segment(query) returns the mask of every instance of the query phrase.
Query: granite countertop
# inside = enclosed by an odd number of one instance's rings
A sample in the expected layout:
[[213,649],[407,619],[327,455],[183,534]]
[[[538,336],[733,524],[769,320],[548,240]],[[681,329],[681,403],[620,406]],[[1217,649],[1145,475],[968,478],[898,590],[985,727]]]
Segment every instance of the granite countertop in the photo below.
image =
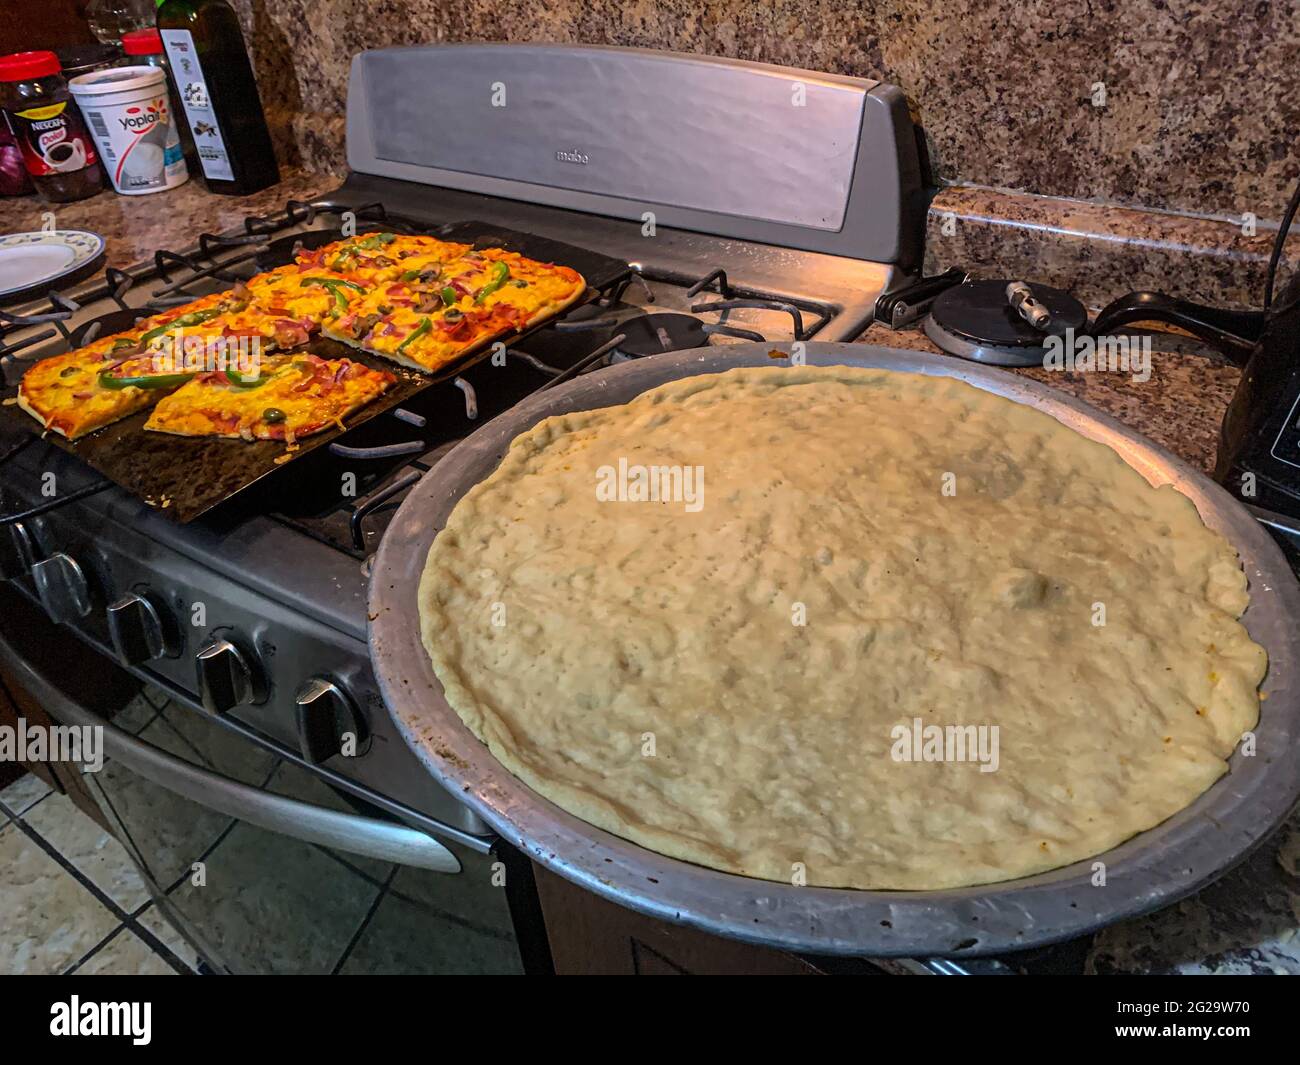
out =
[[[1152,337],[1151,376],[1145,383],[1124,372],[1057,372],[1039,368],[1008,370],[1071,394],[1119,420],[1207,474],[1213,471],[1221,422],[1240,378],[1240,370],[1190,337],[1168,333],[1155,333]],[[874,323],[858,340],[882,346],[943,353],[919,328],[895,331]]]
[[286,173],[277,185],[252,195],[240,197],[211,194],[193,177],[185,184],[165,192],[141,196],[122,196],[108,189],[89,199],[65,204],[48,204],[35,195],[0,199],[0,234],[41,230],[46,212],[53,212],[55,228],[92,231],[106,240],[106,264],[125,267],[150,259],[159,248],[183,248],[193,243],[201,232],[219,233],[241,225],[245,216],[281,210],[289,198],[307,200],[337,186],[337,178],[295,171]]
[[[1300,972],[1300,814],[1295,816],[1238,868],[1195,896],[1149,916],[1121,923],[1098,933],[1084,963],[1093,972]],[[1099,408],[1207,473],[1213,469],[1219,426],[1241,373],[1193,339],[1160,332],[1154,336],[1150,379],[1143,382],[1123,372],[1057,373],[1039,368],[1012,371],[1058,388]],[[245,216],[280,210],[288,199],[310,199],[338,185],[338,178],[294,171],[272,188],[246,198],[210,195],[194,180],[177,189],[152,196],[125,197],[106,191],[86,201],[50,207],[33,196],[0,201],[0,233],[41,229],[44,211],[53,210],[58,228],[94,230],[106,239],[108,262],[123,267],[151,258],[156,249],[191,245],[199,231],[220,232],[240,225]],[[920,329],[894,331],[877,324],[859,338],[861,342],[934,352],[938,350]]]

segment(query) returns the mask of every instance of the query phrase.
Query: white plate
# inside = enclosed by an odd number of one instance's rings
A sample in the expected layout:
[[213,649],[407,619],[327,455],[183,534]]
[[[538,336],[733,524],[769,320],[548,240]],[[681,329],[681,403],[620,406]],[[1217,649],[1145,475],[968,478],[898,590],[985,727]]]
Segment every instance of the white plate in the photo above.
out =
[[105,245],[102,237],[87,231],[68,230],[0,235],[0,299],[42,286],[81,269],[103,253]]

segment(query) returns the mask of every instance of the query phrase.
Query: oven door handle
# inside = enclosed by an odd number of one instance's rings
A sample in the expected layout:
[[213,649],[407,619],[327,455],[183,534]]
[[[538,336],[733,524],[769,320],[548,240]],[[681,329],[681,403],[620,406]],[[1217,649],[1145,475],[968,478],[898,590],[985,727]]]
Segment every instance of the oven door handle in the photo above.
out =
[[449,874],[460,873],[461,863],[447,847],[424,833],[401,824],[344,813],[266,792],[195,766],[142,741],[85,709],[23,660],[0,633],[0,654],[19,682],[59,724],[102,729],[102,754],[156,785],[227,816],[268,831],[369,858]]

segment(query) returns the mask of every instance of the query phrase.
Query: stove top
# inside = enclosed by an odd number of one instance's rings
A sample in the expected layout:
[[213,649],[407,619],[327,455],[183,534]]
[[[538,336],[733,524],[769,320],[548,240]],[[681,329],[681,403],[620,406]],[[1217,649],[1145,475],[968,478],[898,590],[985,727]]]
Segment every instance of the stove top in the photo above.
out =
[[[649,243],[669,245],[662,260],[629,260],[629,271],[589,303],[507,349],[505,359],[493,359],[459,376],[451,387],[432,388],[389,417],[379,417],[330,446],[329,452],[296,459],[291,488],[278,476],[235,511],[275,514],[290,526],[360,558],[372,550],[405,485],[451,442],[561,374],[680,347],[754,340],[840,339],[865,327],[876,295],[890,281],[890,269],[876,264],[840,260],[838,283],[824,290],[776,282],[770,265],[773,255],[789,255],[816,283],[828,271],[827,256],[765,249],[691,235]],[[358,179],[312,204],[290,201],[278,215],[246,218],[242,231],[200,235],[197,244],[183,251],[159,250],[153,262],[126,269],[108,268],[103,277],[0,312],[0,364],[6,384],[13,384],[32,360],[89,342],[102,332],[123,328],[138,316],[215,291],[290,260],[298,246],[314,247],[336,238],[347,215],[361,228],[436,231],[457,226],[456,206],[503,225],[532,224],[531,231],[562,239],[591,238],[592,219],[579,222],[568,212],[485,202],[486,198],[444,192],[432,210],[426,190],[400,189],[401,212],[372,197],[375,179]],[[687,268],[686,255],[700,256],[701,266]]]
[[[614,362],[687,346],[853,338],[870,324],[876,299],[898,274],[890,265],[693,233],[661,230],[650,240],[637,223],[355,174],[342,187],[312,203],[292,201],[274,215],[247,218],[239,231],[200,235],[188,248],[159,250],[151,262],[107,269],[101,276],[0,311],[0,366],[9,385],[36,359],[68,349],[162,307],[193,299],[291,259],[296,248],[327,242],[352,220],[358,228],[448,230],[470,219],[587,248],[626,262],[629,268],[589,302],[531,335],[345,434],[185,526],[111,485],[74,456],[29,433],[0,432],[0,515],[47,509],[0,528],[0,569],[53,617],[136,673],[192,705],[218,711],[226,725],[296,757],[336,783],[416,823],[475,833],[487,828],[428,779],[393,731],[368,672],[365,595],[370,558],[406,491],[461,439],[542,386]],[[343,691],[351,712],[370,736],[364,757],[342,757],[328,742],[311,750],[302,725],[302,692],[323,677]],[[233,675],[254,677],[261,701],[230,706],[214,705],[214,691],[228,689]],[[143,616],[173,632],[167,653],[138,660]]]

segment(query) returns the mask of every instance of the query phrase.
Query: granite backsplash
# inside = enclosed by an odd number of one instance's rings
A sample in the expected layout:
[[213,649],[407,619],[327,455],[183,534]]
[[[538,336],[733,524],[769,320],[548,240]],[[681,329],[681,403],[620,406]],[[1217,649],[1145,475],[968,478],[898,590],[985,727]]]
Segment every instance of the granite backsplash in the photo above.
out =
[[[1136,273],[1184,296],[1247,305],[1258,301],[1266,244],[1300,170],[1293,132],[1300,127],[1300,98],[1289,79],[1300,66],[1300,0],[1238,4],[1225,0],[874,0],[777,0],[765,3],[673,0],[311,0],[232,0],[244,23],[269,116],[286,164],[334,174],[345,169],[344,112],[350,59],[358,50],[395,45],[467,41],[549,41],[648,47],[741,58],[888,80],[905,90],[922,133],[932,183],[962,190],[935,210],[957,215],[965,237],[942,244],[926,265],[935,269],[977,251],[985,268],[1059,269],[1036,277],[1068,284],[1094,305],[1127,288],[1134,256],[1113,250],[1131,229],[1140,245]],[[1135,208],[1123,224],[1092,236],[1049,221],[1058,213],[1076,220],[1098,216],[1094,204]],[[1241,218],[1256,217],[1258,236],[1242,233]],[[931,242],[942,219],[932,218]]]

